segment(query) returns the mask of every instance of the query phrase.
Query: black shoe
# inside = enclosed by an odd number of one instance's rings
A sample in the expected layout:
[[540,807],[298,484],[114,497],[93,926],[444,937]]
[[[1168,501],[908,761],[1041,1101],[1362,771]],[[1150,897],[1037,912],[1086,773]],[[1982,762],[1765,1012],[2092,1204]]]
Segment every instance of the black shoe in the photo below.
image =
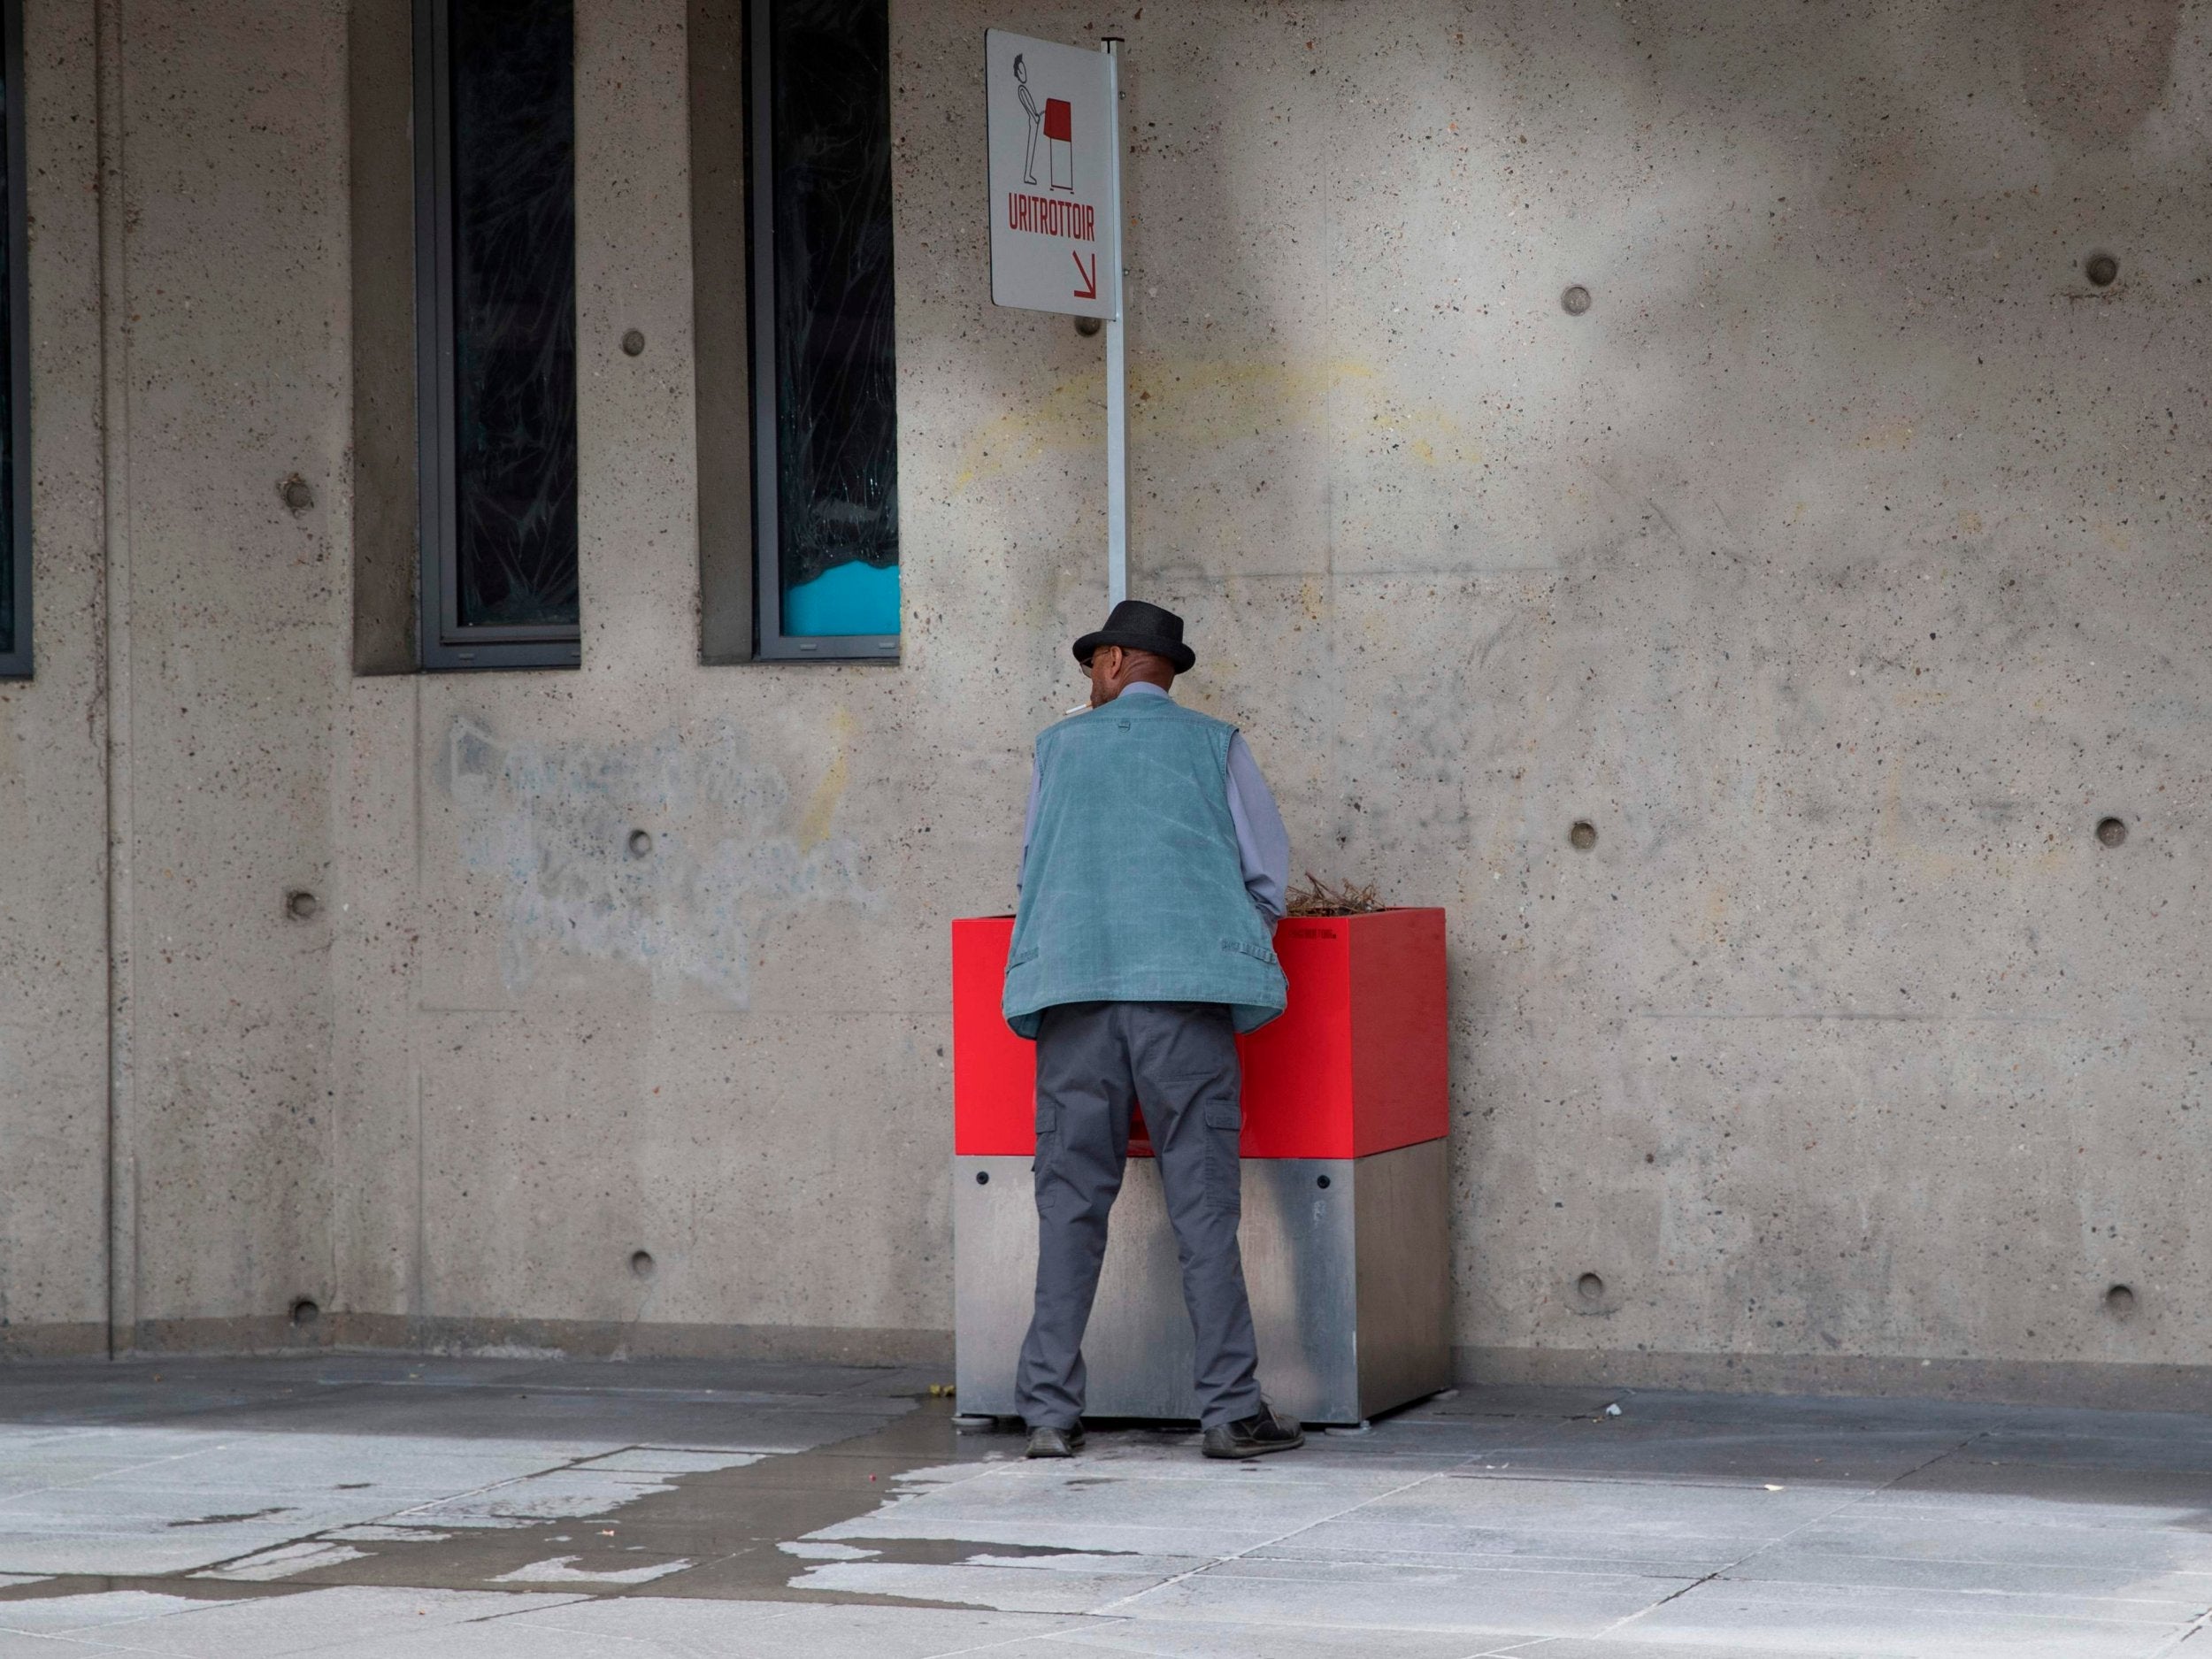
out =
[[1065,1458],[1072,1456],[1082,1449],[1085,1438],[1082,1427],[1079,1425],[1066,1429],[1046,1426],[1031,1428],[1025,1455],[1029,1458]]
[[1304,1431],[1297,1419],[1281,1412],[1263,1400],[1260,1411],[1252,1417],[1204,1431],[1202,1454],[1208,1458],[1242,1459],[1296,1448],[1304,1443]]

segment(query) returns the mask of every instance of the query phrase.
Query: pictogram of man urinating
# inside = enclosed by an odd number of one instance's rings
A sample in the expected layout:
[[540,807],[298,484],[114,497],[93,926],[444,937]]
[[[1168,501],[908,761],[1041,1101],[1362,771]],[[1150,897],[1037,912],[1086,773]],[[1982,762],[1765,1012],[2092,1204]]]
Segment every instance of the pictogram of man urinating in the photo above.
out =
[[1028,85],[1025,55],[1016,54],[1012,67],[1017,84],[1018,96],[1028,117],[1029,131],[1025,149],[1024,181],[1033,187],[1039,182],[1035,172],[1036,150],[1043,116]]
[[1029,120],[1029,132],[1025,147],[1024,181],[1033,187],[1040,182],[1035,171],[1038,141],[1041,135],[1048,143],[1051,188],[1072,193],[1074,188],[1071,132],[1071,104],[1064,99],[1048,98],[1041,108],[1028,81],[1025,56],[1018,53],[1012,63],[1018,95]]

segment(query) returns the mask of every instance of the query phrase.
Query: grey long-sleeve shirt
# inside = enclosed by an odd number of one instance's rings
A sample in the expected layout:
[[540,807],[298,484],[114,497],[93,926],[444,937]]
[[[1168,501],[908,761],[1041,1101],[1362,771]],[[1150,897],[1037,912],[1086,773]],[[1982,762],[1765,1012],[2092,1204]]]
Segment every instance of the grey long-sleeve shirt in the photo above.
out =
[[[1286,912],[1290,854],[1288,837],[1274,798],[1240,732],[1232,738],[1227,757],[1227,801],[1240,854],[1245,887],[1256,905],[1272,921],[1279,920]],[[1039,783],[1033,772],[1025,820],[1021,874],[1018,875],[1018,892],[1040,808]],[[1168,695],[1161,687],[1140,681],[1125,688],[1119,695]]]

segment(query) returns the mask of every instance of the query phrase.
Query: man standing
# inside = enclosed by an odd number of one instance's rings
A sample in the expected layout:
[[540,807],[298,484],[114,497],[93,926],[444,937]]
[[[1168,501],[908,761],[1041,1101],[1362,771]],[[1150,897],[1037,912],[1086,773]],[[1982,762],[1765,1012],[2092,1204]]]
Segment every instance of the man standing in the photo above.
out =
[[1085,1372],[1080,1349],[1106,1247],[1109,1213],[1123,1179],[1133,1108],[1141,1102],[1181,1259],[1184,1294],[1195,1336],[1195,1379],[1206,1456],[1244,1458],[1302,1445],[1302,1427],[1263,1400],[1256,1378],[1256,1340],[1239,1252],[1240,1079],[1234,1039],[1282,1012],[1286,985],[1271,944],[1288,874],[1288,842],[1274,801],[1235,727],[1174,703],[1171,681],[1195,663],[1177,615],[1140,601],[1125,601],[1073,649],[1092,680],[1090,707],[1040,735],[1025,837],[1020,901],[1007,968],[1002,1010],[1015,1032],[1038,1042],[1035,1186],[1041,1237],[1033,1314],[1016,1383],[1032,1457],[1066,1457],[1081,1448]]
[[1033,187],[1039,182],[1034,172],[1035,151],[1044,117],[1027,83],[1025,56],[1018,53],[1012,66],[1019,98],[1028,119],[1029,130],[1025,150],[1025,182]]

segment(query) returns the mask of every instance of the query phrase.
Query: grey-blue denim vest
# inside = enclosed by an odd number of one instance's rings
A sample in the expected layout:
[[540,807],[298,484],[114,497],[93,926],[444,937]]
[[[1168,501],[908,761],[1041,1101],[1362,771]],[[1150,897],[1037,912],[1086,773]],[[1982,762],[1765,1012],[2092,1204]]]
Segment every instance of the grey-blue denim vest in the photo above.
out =
[[1233,726],[1160,697],[1133,695],[1070,718],[1044,731],[1036,742],[1040,802],[1007,967],[1002,1010],[1016,1033],[1033,1040],[1042,1010],[1060,1004],[1105,1001],[1227,1004],[1238,1032],[1255,1030],[1283,1011],[1286,985],[1272,948],[1272,926],[1248,895],[1227,798],[1227,758]]

